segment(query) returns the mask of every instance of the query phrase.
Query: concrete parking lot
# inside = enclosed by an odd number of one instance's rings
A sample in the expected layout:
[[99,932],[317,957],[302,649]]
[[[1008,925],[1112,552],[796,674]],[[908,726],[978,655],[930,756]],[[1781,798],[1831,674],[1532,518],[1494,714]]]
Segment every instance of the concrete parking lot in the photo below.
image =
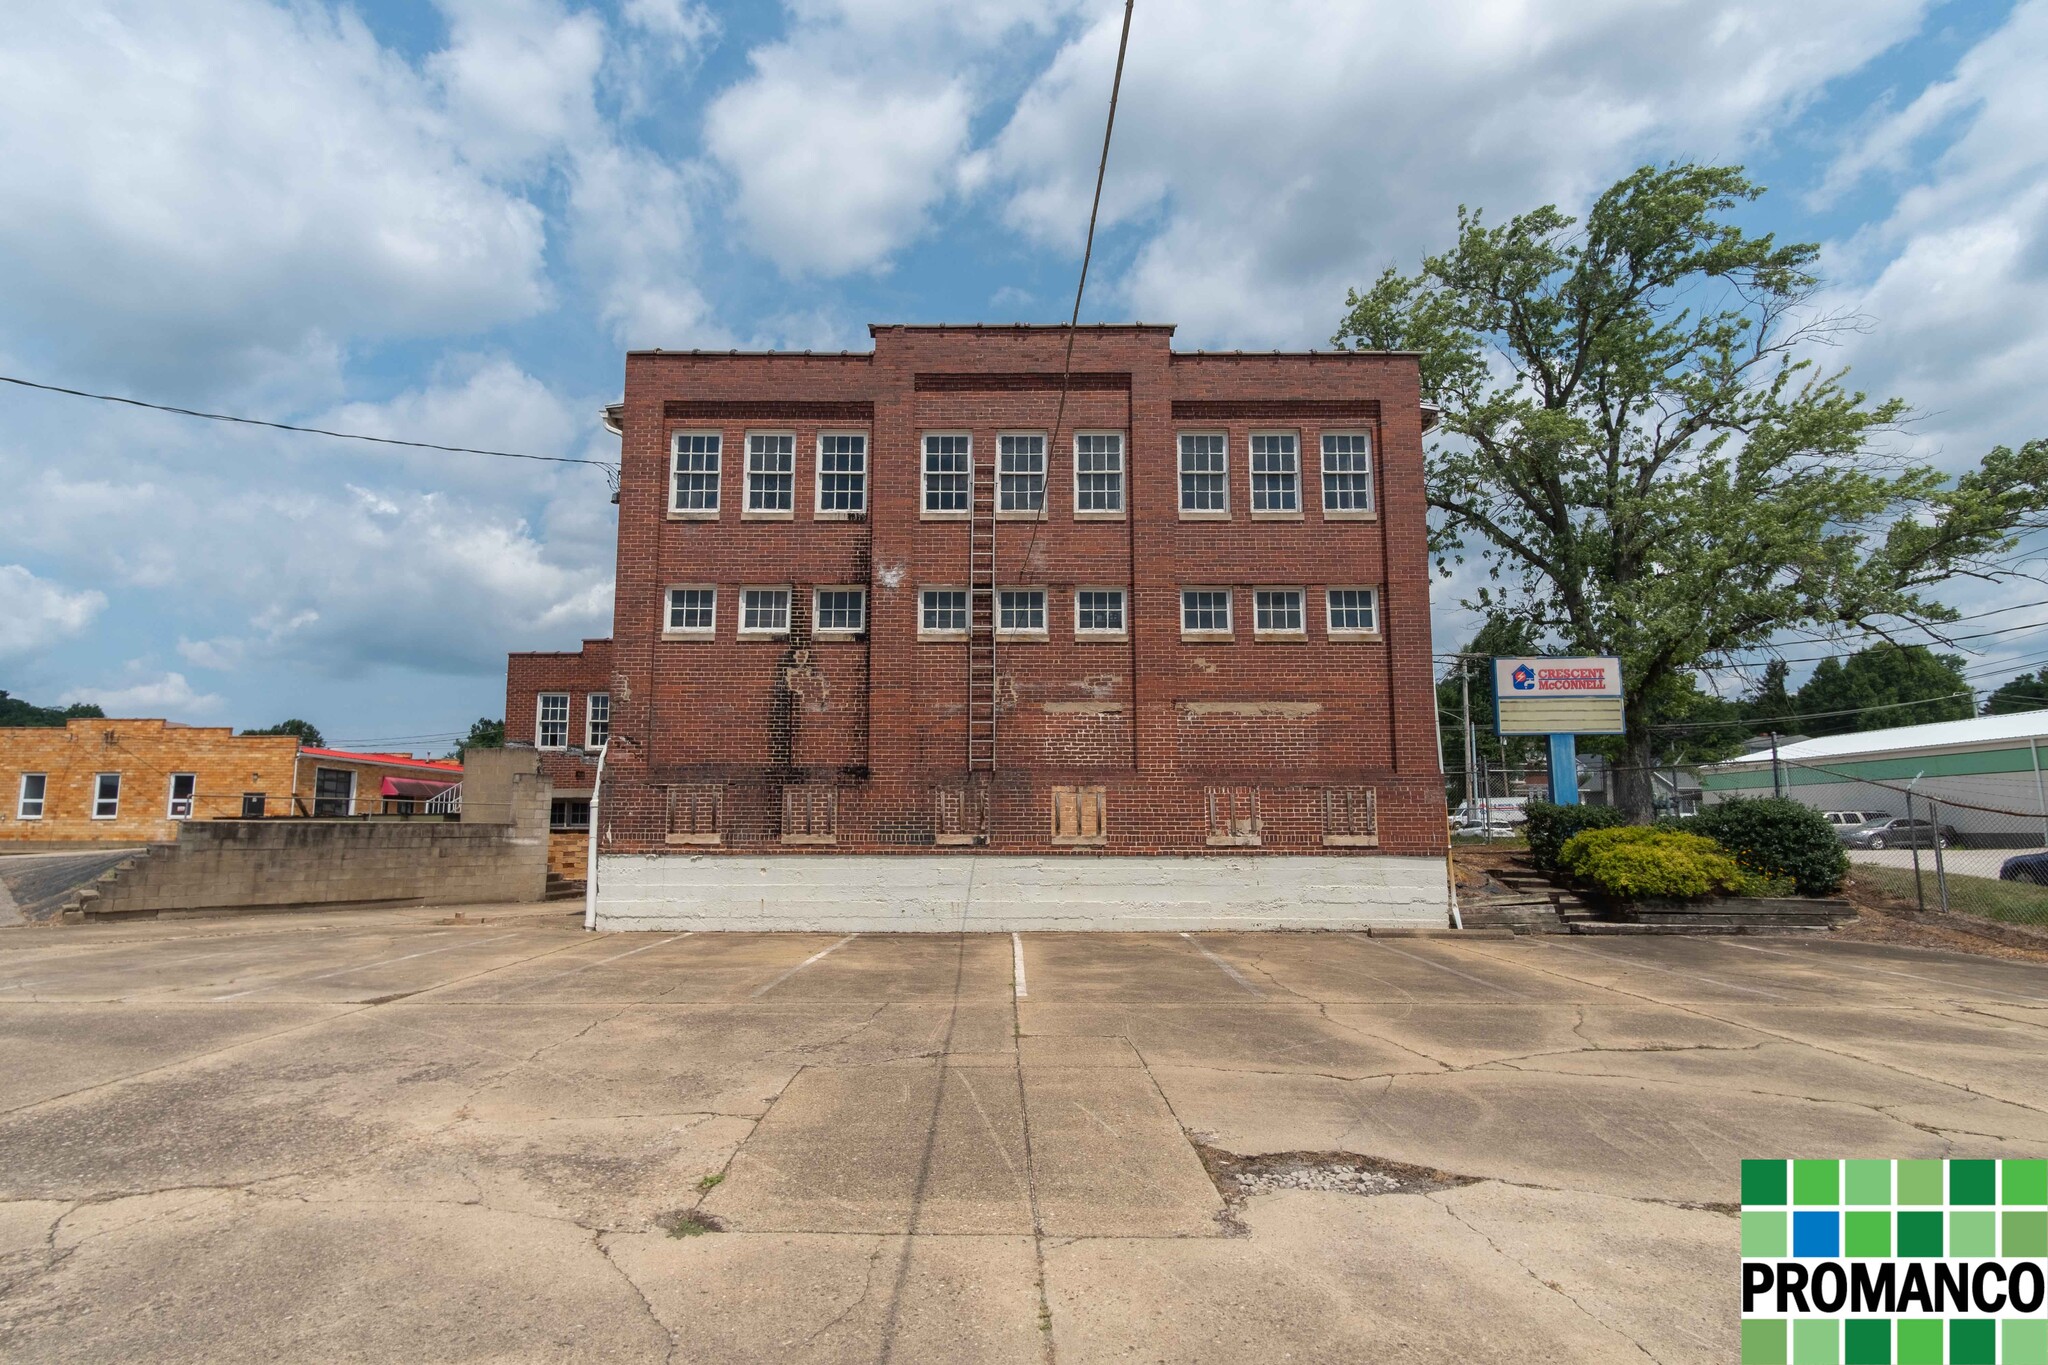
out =
[[1737,1161],[1744,1156],[2040,1155],[2048,1141],[2048,967],[1830,939],[1373,939],[1345,934],[932,936],[586,935],[552,906],[483,911],[271,917],[0,934],[0,1356],[9,1360],[1208,1361],[1726,1361],[1735,1355]]

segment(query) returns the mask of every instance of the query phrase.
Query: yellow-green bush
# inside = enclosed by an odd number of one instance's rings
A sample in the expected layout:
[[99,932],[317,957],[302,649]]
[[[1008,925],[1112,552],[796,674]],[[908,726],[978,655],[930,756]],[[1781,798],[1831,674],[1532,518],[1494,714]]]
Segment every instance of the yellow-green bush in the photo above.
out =
[[1560,850],[1560,867],[1576,880],[1605,895],[1624,900],[1651,898],[1691,899],[1719,893],[1745,894],[1754,890],[1753,878],[1711,839],[1688,833],[1634,826],[1589,830],[1571,837]]

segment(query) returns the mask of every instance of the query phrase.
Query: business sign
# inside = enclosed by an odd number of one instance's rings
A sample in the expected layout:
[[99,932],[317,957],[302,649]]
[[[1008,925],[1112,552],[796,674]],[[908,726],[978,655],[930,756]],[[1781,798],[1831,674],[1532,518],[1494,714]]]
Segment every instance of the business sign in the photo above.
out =
[[1565,734],[1624,734],[1622,715],[1624,697],[1620,661],[1612,657],[1518,657],[1493,660],[1496,706],[1496,733],[1505,736]]
[[2037,1159],[1745,1160],[1741,1163],[1741,1361],[1748,1365],[1777,1365],[1782,1362],[1989,1362],[1997,1364],[2048,1360],[2048,1160]]

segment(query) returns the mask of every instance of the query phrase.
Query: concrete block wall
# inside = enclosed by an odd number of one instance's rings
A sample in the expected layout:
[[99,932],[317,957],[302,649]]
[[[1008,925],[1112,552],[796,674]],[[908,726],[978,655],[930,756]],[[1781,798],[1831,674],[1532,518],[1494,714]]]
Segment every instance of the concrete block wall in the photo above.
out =
[[538,901],[544,892],[548,846],[548,788],[532,752],[492,752],[481,766],[484,800],[474,820],[466,809],[461,823],[328,820],[213,821],[183,825],[176,843],[155,845],[135,867],[94,887],[77,908],[84,919],[157,913],[356,904],[449,904]]

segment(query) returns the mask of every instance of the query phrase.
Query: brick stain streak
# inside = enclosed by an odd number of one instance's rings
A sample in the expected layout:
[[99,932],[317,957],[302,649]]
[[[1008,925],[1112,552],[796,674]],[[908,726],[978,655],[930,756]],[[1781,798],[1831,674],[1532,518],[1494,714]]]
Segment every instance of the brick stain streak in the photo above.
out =
[[[610,687],[615,745],[607,761],[603,848],[612,853],[987,851],[1068,856],[1318,854],[1335,838],[1348,854],[1441,855],[1446,841],[1431,680],[1421,408],[1416,358],[1400,354],[1232,355],[1172,353],[1169,327],[1081,328],[1062,430],[1048,431],[1058,404],[1063,328],[878,327],[871,354],[631,352],[626,365],[614,636],[570,655],[513,655],[508,680],[508,739],[531,741],[537,692],[569,691],[573,745],[588,689]],[[968,647],[963,637],[920,638],[920,589],[969,586],[969,521],[922,511],[922,438],[928,433],[969,433],[977,466],[995,461],[1001,434],[1045,434],[1045,515],[1000,514],[995,522],[998,585],[1046,591],[1046,632],[997,639],[998,759],[994,774],[967,773]],[[1181,516],[1177,440],[1182,431],[1222,433],[1227,441],[1228,517]],[[1365,433],[1371,440],[1373,512],[1324,515],[1320,441],[1324,432]],[[718,434],[722,446],[717,517],[671,515],[671,450],[679,433]],[[818,437],[846,432],[868,437],[866,514],[816,512]],[[1125,473],[1122,515],[1076,513],[1075,433],[1120,435]],[[748,433],[795,437],[793,512],[746,513]],[[1253,514],[1250,445],[1253,434],[1295,437],[1298,510]],[[1054,789],[1102,788],[1102,839],[1055,842]],[[1216,638],[1182,638],[1179,593],[1184,586],[1229,590],[1232,629]],[[1378,589],[1378,632],[1333,637],[1325,625],[1325,587]],[[789,585],[790,629],[777,637],[738,634],[741,588]],[[676,585],[716,587],[716,624],[708,636],[665,632],[667,589]],[[866,589],[865,631],[817,632],[811,593],[830,586]],[[1125,590],[1125,631],[1077,635],[1074,593],[1087,587]],[[1254,633],[1257,589],[1303,589],[1300,632]],[[559,790],[575,788],[573,755],[543,756]],[[1222,849],[1211,835],[1217,802],[1241,815]]]

